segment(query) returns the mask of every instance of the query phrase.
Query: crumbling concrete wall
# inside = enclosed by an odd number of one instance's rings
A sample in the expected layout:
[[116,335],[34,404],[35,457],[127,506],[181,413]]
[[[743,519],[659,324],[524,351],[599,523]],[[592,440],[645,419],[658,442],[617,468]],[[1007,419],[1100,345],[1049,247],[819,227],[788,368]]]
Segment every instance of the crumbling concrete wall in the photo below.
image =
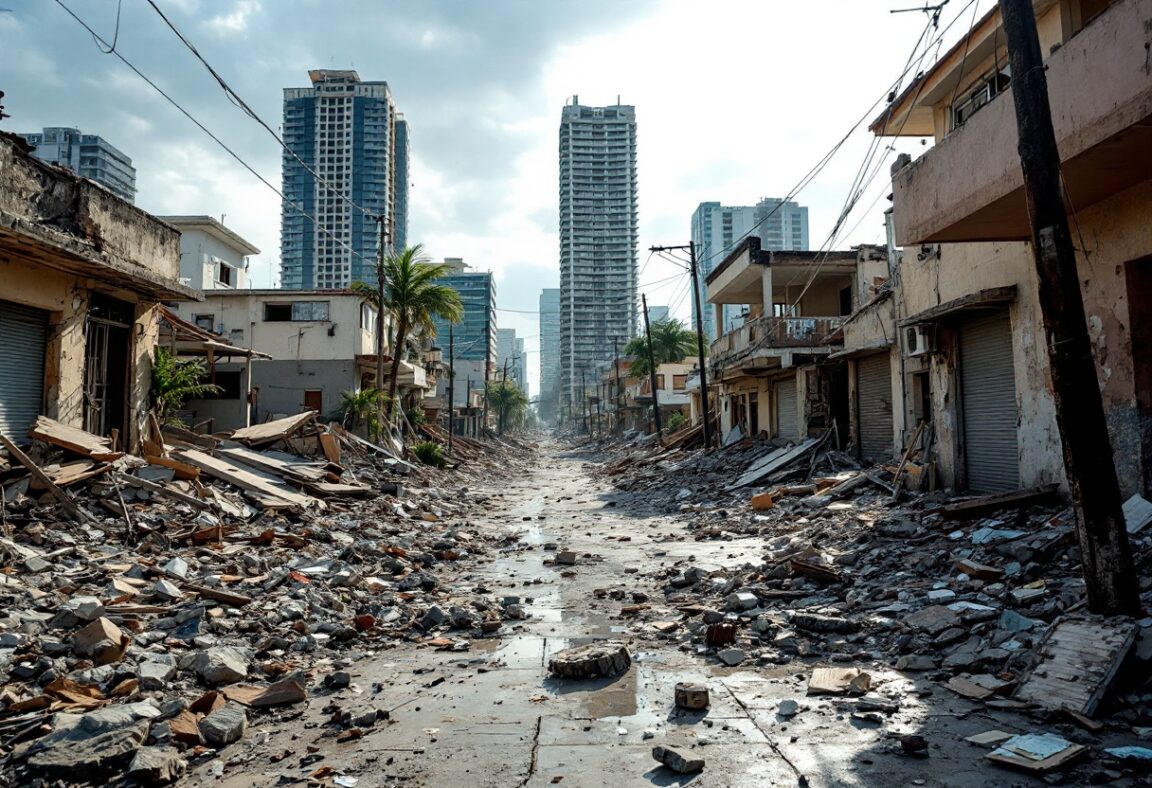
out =
[[[900,271],[900,294],[897,321],[930,308],[983,290],[1014,285],[1017,289],[1016,300],[1008,306],[1011,325],[1017,412],[1017,449],[1021,485],[1029,486],[1051,482],[1064,483],[1062,450],[1056,425],[1047,356],[1039,311],[1035,270],[1029,244],[1021,242],[950,244],[932,247],[906,249]],[[956,319],[944,319],[936,325],[939,353],[932,357],[930,375],[936,435],[937,472],[942,485],[950,489],[965,486],[959,389],[960,370]]]
[[1143,483],[1149,471],[1144,466],[1148,451],[1145,441],[1152,426],[1139,410],[1135,356],[1152,352],[1150,348],[1133,342],[1126,267],[1152,254],[1152,227],[1149,223],[1149,212],[1152,207],[1152,183],[1145,182],[1078,213],[1072,225],[1073,242],[1084,250],[1078,257],[1089,336],[1092,343],[1122,493],[1126,497],[1139,492],[1150,492]]

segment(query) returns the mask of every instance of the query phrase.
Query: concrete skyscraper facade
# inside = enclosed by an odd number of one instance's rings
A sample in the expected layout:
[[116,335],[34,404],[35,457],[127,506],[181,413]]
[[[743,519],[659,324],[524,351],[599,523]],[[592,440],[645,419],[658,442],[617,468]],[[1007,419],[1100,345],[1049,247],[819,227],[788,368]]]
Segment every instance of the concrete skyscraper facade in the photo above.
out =
[[561,400],[571,404],[579,383],[581,371],[591,372],[597,363],[612,358],[614,339],[623,344],[637,332],[637,257],[638,235],[637,200],[637,126],[634,106],[620,104],[602,107],[583,106],[575,96],[563,109],[559,133],[560,333],[560,372]]
[[[775,198],[764,198],[754,206],[724,206],[717,202],[702,202],[693,214],[691,222],[691,239],[697,255],[702,291],[704,280],[745,236],[754,235],[761,239],[761,249],[776,251],[805,251],[809,249],[808,208],[794,202]],[[724,308],[724,325],[730,329],[739,319],[740,307],[727,304]],[[707,317],[703,322],[710,341],[715,339],[715,322]],[[699,302],[706,305],[706,291]],[[693,321],[696,307],[693,301],[692,307]]]
[[539,319],[540,375],[538,393],[541,402],[549,402],[558,384],[560,364],[560,290],[556,288],[544,288],[539,298]]
[[283,139],[290,151],[283,154],[283,193],[281,247],[282,287],[289,289],[342,289],[357,281],[374,282],[380,224],[374,218],[383,215],[388,236],[386,252],[400,239],[407,240],[407,165],[408,127],[400,118],[401,131],[388,83],[382,81],[364,82],[354,70],[311,70],[311,87],[284,89]]
[[98,183],[128,202],[134,202],[136,190],[136,171],[130,158],[99,136],[81,133],[78,129],[66,127],[47,127],[40,132],[20,134],[35,148],[31,154],[42,161],[67,167],[80,176]]

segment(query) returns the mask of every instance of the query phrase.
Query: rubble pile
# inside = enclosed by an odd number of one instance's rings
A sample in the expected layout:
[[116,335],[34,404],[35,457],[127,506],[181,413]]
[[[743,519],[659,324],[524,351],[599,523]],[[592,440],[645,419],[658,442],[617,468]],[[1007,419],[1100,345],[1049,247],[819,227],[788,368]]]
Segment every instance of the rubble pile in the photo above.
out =
[[[960,499],[902,489],[893,466],[861,468],[841,453],[747,444],[706,454],[625,447],[599,471],[622,490],[643,492],[700,540],[742,540],[753,536],[760,559],[732,567],[691,559],[651,566],[637,575],[663,591],[663,598],[622,586],[598,590],[599,597],[623,600],[616,615],[629,624],[629,636],[671,643],[721,665],[748,667],[804,662],[874,665],[911,674],[993,709],[1032,711],[1064,718],[1073,713],[1091,730],[1098,715],[1145,738],[1152,730],[1152,619],[1103,619],[1087,615],[1073,511],[1057,500],[1055,486]],[[1130,519],[1128,526],[1146,608],[1152,600],[1152,533]],[[745,484],[768,455],[786,460]]]
[[203,759],[241,738],[277,707],[302,703],[314,686],[339,686],[341,663],[406,640],[467,649],[467,638],[496,633],[506,618],[523,617],[482,590],[441,583],[442,569],[477,560],[499,544],[470,526],[467,518],[488,502],[461,483],[473,474],[491,479],[526,462],[509,443],[493,448],[474,440],[468,460],[452,471],[412,465],[393,452],[306,414],[237,431],[226,440],[152,425],[142,457],[116,451],[109,441],[43,418],[32,428],[33,443],[27,454],[9,443],[8,463],[0,466],[3,496],[0,574],[0,784],[24,784],[30,779],[76,776],[95,781],[125,774],[144,784],[164,784],[184,774],[190,760]]

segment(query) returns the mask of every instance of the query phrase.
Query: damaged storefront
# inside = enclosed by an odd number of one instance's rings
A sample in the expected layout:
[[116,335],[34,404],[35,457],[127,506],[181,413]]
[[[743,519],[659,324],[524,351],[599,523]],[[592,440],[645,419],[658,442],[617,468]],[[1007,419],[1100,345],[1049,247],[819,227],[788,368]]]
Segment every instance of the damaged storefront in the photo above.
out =
[[195,300],[197,293],[178,282],[179,234],[173,229],[93,183],[33,159],[21,139],[0,134],[0,267],[4,282],[0,298],[0,351],[7,362],[0,386],[0,431],[19,441],[39,414],[114,440],[121,448],[135,444],[148,409],[152,355],[158,335],[158,306],[162,300]]

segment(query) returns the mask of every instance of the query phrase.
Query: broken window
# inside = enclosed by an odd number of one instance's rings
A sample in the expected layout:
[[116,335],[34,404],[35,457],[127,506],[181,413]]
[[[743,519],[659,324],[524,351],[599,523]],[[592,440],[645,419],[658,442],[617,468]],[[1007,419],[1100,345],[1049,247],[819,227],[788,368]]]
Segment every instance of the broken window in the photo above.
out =
[[215,326],[214,319],[214,314],[195,314],[193,317],[193,321],[198,327],[208,331],[213,331]]
[[217,265],[217,282],[230,287],[234,284],[234,276],[232,267],[222,262]]
[[998,95],[1006,90],[1011,81],[1009,67],[1005,66],[978,80],[965,96],[960,97],[953,103],[951,113],[952,129],[956,129],[962,125],[974,114],[989,103]]

